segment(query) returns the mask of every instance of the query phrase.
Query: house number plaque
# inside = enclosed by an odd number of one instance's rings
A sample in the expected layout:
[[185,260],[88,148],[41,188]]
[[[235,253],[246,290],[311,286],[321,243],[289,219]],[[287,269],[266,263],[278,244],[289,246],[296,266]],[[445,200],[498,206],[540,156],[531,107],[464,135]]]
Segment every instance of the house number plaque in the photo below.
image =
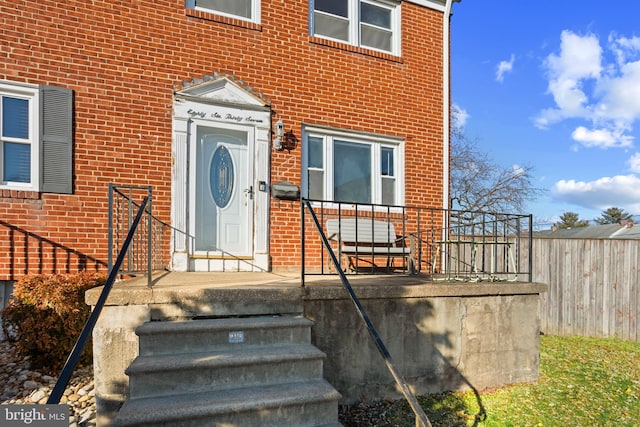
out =
[[244,341],[244,331],[232,331],[228,333],[228,343],[232,344],[237,343],[243,343]]

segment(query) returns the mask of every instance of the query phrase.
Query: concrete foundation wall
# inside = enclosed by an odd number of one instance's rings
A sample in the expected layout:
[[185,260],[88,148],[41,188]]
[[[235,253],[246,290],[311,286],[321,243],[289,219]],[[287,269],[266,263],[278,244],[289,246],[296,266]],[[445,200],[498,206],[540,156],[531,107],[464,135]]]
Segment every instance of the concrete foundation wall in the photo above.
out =
[[[501,296],[390,298],[363,299],[362,304],[399,370],[417,394],[473,388],[480,389],[514,383],[536,381],[539,373],[539,338],[538,295],[503,295]],[[305,302],[305,316],[315,322],[312,332],[312,342],[327,354],[325,365],[325,378],[343,394],[343,404],[365,399],[401,398],[400,393],[369,333],[349,300],[309,300]]]
[[125,370],[138,354],[138,337],[135,333],[135,329],[143,323],[150,320],[150,311],[147,305],[132,305],[118,306],[104,306],[93,332],[94,366],[94,385],[96,392],[96,401],[98,424],[105,426],[109,424],[128,396],[129,382]]
[[[546,291],[546,285],[522,283],[438,284],[431,283],[403,285],[383,280],[372,286],[356,286],[356,292],[399,370],[417,394],[472,388],[480,389],[514,383],[536,381],[539,373],[539,344],[540,322],[538,314],[539,294]],[[343,287],[334,280],[305,286],[278,286],[216,289],[197,286],[140,288],[115,287],[93,333],[95,385],[100,425],[107,425],[128,396],[128,378],[124,371],[138,354],[138,340],[134,328],[146,321],[182,317],[246,315],[302,314],[316,323],[312,328],[312,343],[327,354],[324,366],[324,376],[343,396],[342,404],[365,400],[401,397],[383,359]],[[97,299],[99,288],[87,292],[87,302],[92,306]]]

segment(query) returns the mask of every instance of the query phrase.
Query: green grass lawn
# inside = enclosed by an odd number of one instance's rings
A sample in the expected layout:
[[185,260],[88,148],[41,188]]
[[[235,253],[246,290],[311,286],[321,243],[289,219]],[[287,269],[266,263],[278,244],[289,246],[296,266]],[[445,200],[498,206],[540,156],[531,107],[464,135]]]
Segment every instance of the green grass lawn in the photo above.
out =
[[[432,424],[438,426],[640,426],[640,344],[613,339],[541,336],[541,367],[540,378],[536,383],[516,385],[476,394],[472,392],[450,393],[420,397],[420,401]],[[346,427],[359,426],[415,426],[415,419],[406,402],[372,402],[366,406],[349,408],[349,416],[340,419]]]

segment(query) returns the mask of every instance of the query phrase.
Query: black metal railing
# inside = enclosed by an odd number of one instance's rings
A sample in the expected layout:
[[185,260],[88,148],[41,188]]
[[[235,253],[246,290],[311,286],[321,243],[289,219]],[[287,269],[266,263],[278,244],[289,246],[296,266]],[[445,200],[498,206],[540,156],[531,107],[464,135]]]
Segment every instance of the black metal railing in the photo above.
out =
[[152,210],[152,186],[121,186],[109,183],[108,254],[108,268],[111,269],[117,251],[131,226],[135,211],[141,205],[135,201],[147,196],[149,201],[146,212],[133,238],[129,249],[119,270],[120,275],[134,275],[143,274],[147,275],[148,285],[152,285],[152,272],[165,269],[165,264],[163,245],[168,242],[166,234],[170,231],[170,226],[154,216]]
[[382,356],[388,369],[414,413],[416,417],[416,426],[431,427],[431,423],[414,395],[411,391],[405,380],[399,372],[395,365],[390,354],[363,307],[353,289],[343,270],[337,257],[311,204],[309,200],[302,200],[302,211],[308,210],[319,237],[327,252],[329,258],[339,275],[343,285],[347,291],[360,317],[365,324],[370,335],[374,341],[378,350]]
[[146,207],[150,199],[146,196],[140,204],[136,215],[133,220],[114,264],[110,269],[106,282],[97,301],[74,346],[64,365],[55,385],[47,401],[47,404],[58,404],[70,379],[84,349],[91,336],[93,329],[104,306],[115,281],[119,273],[119,270],[125,259],[126,255],[131,243],[134,239],[135,234]]
[[[303,204],[312,205],[325,234],[332,247],[336,252],[340,270],[355,274],[387,273],[426,274],[433,280],[464,281],[532,281],[532,231],[533,223],[531,215],[463,211],[421,207],[347,203],[316,200],[303,200]],[[327,252],[318,236],[306,230],[313,225],[305,216],[304,206],[302,212],[302,274],[333,274],[333,267]]]

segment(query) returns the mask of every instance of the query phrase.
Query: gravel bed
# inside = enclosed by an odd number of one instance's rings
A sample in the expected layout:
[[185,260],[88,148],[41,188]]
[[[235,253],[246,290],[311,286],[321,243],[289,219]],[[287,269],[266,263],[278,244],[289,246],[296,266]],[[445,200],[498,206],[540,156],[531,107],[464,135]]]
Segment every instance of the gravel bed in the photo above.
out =
[[[13,345],[6,341],[0,341],[0,405],[45,404],[55,384],[57,378],[46,375],[30,369],[31,365],[28,358],[19,357],[14,350]],[[76,370],[68,385],[60,402],[70,405],[70,427],[92,427],[96,425],[96,409],[93,378],[93,369],[91,365]]]

